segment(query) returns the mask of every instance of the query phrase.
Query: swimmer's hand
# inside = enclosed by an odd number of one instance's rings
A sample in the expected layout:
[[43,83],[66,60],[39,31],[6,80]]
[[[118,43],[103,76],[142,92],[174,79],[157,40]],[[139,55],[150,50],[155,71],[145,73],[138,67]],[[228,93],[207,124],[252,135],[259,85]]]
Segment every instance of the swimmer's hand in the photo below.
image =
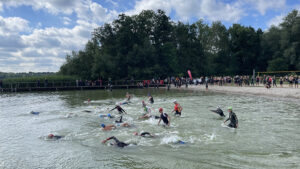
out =
[[107,140],[103,140],[102,143],[106,143]]

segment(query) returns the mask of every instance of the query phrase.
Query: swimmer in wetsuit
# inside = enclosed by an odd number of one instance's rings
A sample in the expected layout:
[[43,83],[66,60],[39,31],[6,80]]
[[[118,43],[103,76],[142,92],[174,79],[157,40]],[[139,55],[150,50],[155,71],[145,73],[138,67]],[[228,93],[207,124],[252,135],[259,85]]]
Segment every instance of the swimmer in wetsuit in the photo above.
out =
[[232,107],[228,107],[229,114],[229,118],[224,121],[224,123],[228,121],[229,120],[230,120],[230,124],[227,126],[233,128],[237,128],[238,126],[238,119],[236,115],[232,110]]
[[151,104],[155,103],[154,102],[154,101],[153,97],[149,94],[148,96],[150,97],[148,99]]
[[30,114],[39,115],[39,112],[31,111]]
[[220,108],[218,105],[217,110],[210,110],[213,112],[218,114],[222,117],[226,117],[225,116],[221,108]]
[[142,103],[142,107],[144,108],[144,112],[143,116],[139,117],[139,119],[147,119],[151,117],[150,112],[151,114],[151,111],[150,106],[149,108],[143,100]]
[[160,118],[158,124],[159,125],[161,121],[162,119],[164,123],[164,124],[170,126],[170,117],[167,115],[169,114],[163,113],[163,108],[159,108],[159,111],[161,115],[160,114]]
[[173,103],[175,104],[174,109],[172,112],[172,114],[175,110],[175,115],[181,116],[181,113],[183,109],[179,103],[175,100]]
[[120,114],[124,113],[127,114],[124,109],[123,109],[117,104],[116,103],[116,107],[110,110],[111,111],[117,109],[119,113]]
[[131,96],[127,91],[126,93],[126,97],[128,102],[130,102]]
[[105,143],[109,140],[113,139],[115,142],[115,143],[111,145],[114,145],[118,147],[121,147],[122,148],[129,145],[129,144],[119,141],[116,137],[112,136],[113,137],[110,137],[102,141],[102,143]]
[[188,143],[180,140],[179,140],[174,143],[176,144],[185,144]]
[[106,115],[99,115],[100,118],[104,117],[113,118],[115,117],[113,116],[109,113]]
[[[114,129],[118,128],[114,125],[109,125],[101,124],[102,130],[105,131],[109,131],[113,129]],[[130,127],[131,126],[127,123],[124,123],[119,125],[118,123],[118,126],[126,127]]]
[[115,121],[115,123],[123,123],[122,118],[122,116],[120,116],[120,119]]
[[63,136],[51,134],[50,133],[47,137],[47,139],[57,140],[63,138]]
[[134,132],[134,135],[144,137],[154,137],[154,135],[153,135],[148,132],[142,132],[140,135],[138,132]]

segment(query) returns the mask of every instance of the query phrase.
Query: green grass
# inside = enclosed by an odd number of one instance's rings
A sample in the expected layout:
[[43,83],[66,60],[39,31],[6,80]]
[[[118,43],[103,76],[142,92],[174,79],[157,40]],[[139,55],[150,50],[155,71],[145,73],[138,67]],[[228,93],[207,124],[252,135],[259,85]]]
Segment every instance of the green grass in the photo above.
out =
[[75,80],[80,78],[74,76],[56,75],[44,75],[42,76],[38,76],[26,77],[10,78],[2,79],[3,83],[37,83],[38,79],[40,82],[40,83],[44,83],[47,78],[48,82],[60,82],[73,81],[77,81]]

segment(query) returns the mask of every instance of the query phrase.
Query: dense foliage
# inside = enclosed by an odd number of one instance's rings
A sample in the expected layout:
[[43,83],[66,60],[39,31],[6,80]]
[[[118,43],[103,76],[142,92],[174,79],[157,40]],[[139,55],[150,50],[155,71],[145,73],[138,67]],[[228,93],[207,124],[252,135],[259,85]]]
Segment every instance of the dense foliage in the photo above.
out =
[[63,75],[59,75],[51,74],[53,75],[49,75],[33,76],[16,77],[12,78],[6,78],[1,81],[4,83],[20,83],[24,82],[29,83],[37,83],[38,81],[42,83],[43,83],[47,80],[49,82],[67,82],[72,81],[70,82],[75,82],[78,78],[74,76]]
[[106,24],[94,30],[92,39],[86,45],[85,49],[78,52],[74,52],[66,57],[66,63],[60,67],[60,74],[71,75],[76,75],[84,79],[94,79],[103,78],[123,79],[132,78],[139,79],[157,77],[163,78],[169,76],[185,75],[187,70],[190,69],[194,76],[209,75],[239,75],[251,74],[253,69],[257,71],[290,70],[300,70],[300,18],[299,13],[296,9],[286,16],[280,26],[271,28],[264,32],[260,29],[256,30],[250,26],[246,27],[239,24],[234,24],[227,29],[221,22],[214,22],[209,25],[200,20],[192,24],[185,24],[181,22],[175,23],[161,10],[155,12],[151,10],[146,10],[135,16],[129,16],[122,14],[110,24]]
[[51,75],[55,75],[55,73],[51,72],[34,72],[24,73],[26,72],[20,73],[10,73],[0,72],[0,81],[1,79],[14,78],[20,78],[33,77],[46,76]]

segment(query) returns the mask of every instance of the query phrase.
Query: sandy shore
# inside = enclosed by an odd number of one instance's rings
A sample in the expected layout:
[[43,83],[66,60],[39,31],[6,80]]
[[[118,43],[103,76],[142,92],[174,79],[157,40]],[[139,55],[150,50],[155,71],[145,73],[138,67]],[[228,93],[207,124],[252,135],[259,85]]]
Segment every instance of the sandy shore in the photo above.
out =
[[[300,99],[300,88],[290,88],[286,87],[282,88],[278,87],[276,88],[267,89],[264,87],[249,87],[225,86],[211,85],[208,87],[208,91],[215,92],[229,93],[240,94],[262,95],[267,96],[272,96],[282,98],[282,97],[287,98],[295,98]],[[188,90],[193,90],[206,91],[205,85],[197,85],[199,86],[192,85],[187,88],[184,86],[183,86],[179,89]],[[173,86],[172,85],[172,89],[178,89]]]

